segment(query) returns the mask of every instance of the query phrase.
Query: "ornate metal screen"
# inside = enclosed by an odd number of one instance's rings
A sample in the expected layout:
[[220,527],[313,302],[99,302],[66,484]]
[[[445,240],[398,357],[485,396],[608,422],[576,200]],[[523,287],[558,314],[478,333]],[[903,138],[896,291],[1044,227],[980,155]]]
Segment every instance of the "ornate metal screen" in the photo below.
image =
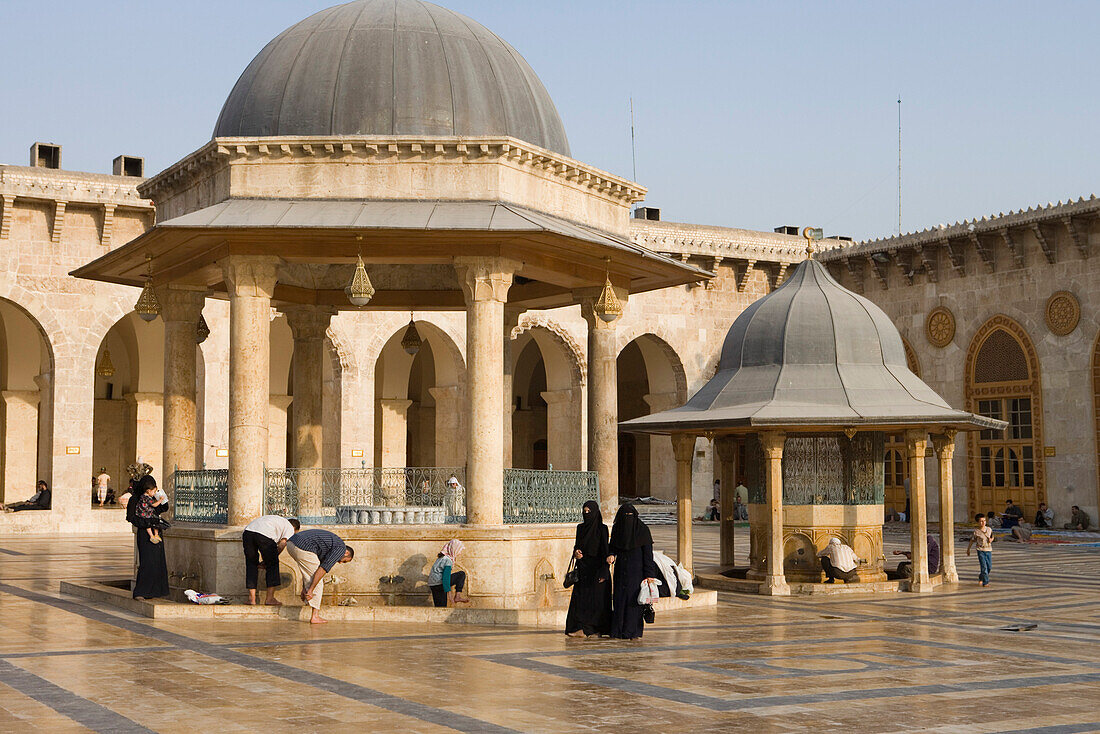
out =
[[190,471],[175,470],[173,478],[174,494],[173,519],[178,522],[224,524],[228,523],[228,469],[205,470],[207,469]]
[[[398,468],[324,469],[265,469],[265,508],[268,513],[299,517],[306,524],[391,524],[414,523],[465,523],[465,473],[462,467],[402,467]],[[453,476],[457,483],[448,483]]]
[[[791,435],[785,440],[783,460],[783,501],[785,505],[860,504],[882,504],[884,489],[884,434],[880,432],[859,432],[850,441],[844,434]],[[751,503],[762,504],[766,502],[765,479],[766,468],[762,444],[755,435],[746,438],[746,464],[744,474]]]
[[587,500],[599,500],[599,485],[597,472],[576,471],[505,469],[503,509],[505,524],[549,523],[574,523],[580,521],[582,506]]

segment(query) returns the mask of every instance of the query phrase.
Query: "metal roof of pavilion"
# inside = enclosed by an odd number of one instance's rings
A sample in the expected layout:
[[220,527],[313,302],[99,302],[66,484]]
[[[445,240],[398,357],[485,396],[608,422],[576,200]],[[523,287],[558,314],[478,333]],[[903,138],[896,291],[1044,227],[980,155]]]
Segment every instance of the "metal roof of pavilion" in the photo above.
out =
[[733,323],[724,342],[717,374],[681,407],[620,423],[624,430],[646,433],[745,432],[756,427],[808,429],[815,427],[846,428],[875,427],[880,429],[924,426],[973,430],[977,428],[1003,429],[1006,423],[954,409],[908,369],[901,337],[887,315],[870,301],[840,286],[818,261],[807,260],[798,265],[781,287],[750,305]]

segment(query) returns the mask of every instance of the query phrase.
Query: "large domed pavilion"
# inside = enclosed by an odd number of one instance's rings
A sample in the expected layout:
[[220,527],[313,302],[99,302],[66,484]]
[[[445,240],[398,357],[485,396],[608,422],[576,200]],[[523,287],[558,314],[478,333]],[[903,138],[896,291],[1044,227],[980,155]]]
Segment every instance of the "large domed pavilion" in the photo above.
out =
[[817,554],[834,536],[853,548],[861,561],[858,571],[861,581],[886,581],[882,548],[885,435],[903,433],[908,447],[911,487],[911,536],[915,573],[909,589],[925,592],[933,587],[927,564],[924,462],[930,434],[941,460],[942,579],[957,581],[953,551],[950,459],[957,430],[1003,429],[1006,423],[952,408],[909,369],[900,335],[886,314],[870,301],[840,286],[819,262],[807,258],[780,287],[747,307],[728,330],[716,375],[681,407],[621,423],[627,431],[672,435],[678,463],[680,558],[691,558],[691,450],[698,435],[715,438],[722,462],[722,564],[728,572],[733,565],[733,489],[741,476],[748,486],[751,554],[747,578],[760,581],[760,593],[789,594],[788,579],[813,583],[822,580]]
[[[176,522],[167,545],[171,572],[201,579],[203,590],[233,597],[243,591],[243,566],[237,548],[242,526],[265,512],[295,512],[308,522],[336,528],[361,553],[347,571],[349,592],[381,599],[380,578],[394,578],[411,557],[433,558],[442,542],[456,536],[466,541],[465,564],[480,584],[472,593],[476,606],[513,609],[560,603],[565,590],[546,580],[563,575],[571,551],[575,518],[584,499],[598,495],[609,513],[617,498],[615,321],[630,294],[707,279],[708,272],[633,244],[629,228],[630,206],[644,197],[644,187],[569,157],[568,143],[555,106],[536,75],[515,49],[471,19],[419,0],[359,0],[319,12],[286,30],[260,51],[229,93],[210,142],[140,185],[140,193],[156,203],[156,225],[138,238],[73,272],[80,277],[144,287],[138,313],[165,321],[164,466],[175,467]],[[388,311],[434,310],[466,312],[465,452],[452,466],[375,472],[321,466],[322,341],[333,313],[350,309]],[[588,323],[588,473],[548,472],[523,478],[505,467],[505,313],[579,304]],[[196,463],[195,329],[206,296],[230,301],[229,470],[202,473]],[[294,336],[292,466],[278,472],[266,467],[270,348],[268,324],[273,306],[285,314]],[[452,472],[464,475],[465,496],[436,497]],[[421,507],[414,488],[439,500]]]

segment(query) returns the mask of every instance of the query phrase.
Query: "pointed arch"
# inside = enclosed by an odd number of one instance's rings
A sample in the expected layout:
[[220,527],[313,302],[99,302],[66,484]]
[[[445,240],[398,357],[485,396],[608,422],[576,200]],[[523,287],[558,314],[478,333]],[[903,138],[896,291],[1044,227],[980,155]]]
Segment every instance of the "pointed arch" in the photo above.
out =
[[967,434],[968,506],[970,514],[1003,508],[1006,499],[1012,499],[1029,516],[1036,511],[1038,503],[1046,501],[1043,447],[1043,418],[1040,364],[1033,342],[1023,327],[1007,315],[997,314],[980,327],[971,340],[967,353],[964,377],[966,410],[1007,421],[1010,426],[1003,432],[986,430]]
[[921,368],[919,360],[916,353],[907,339],[902,337],[907,366],[910,371],[919,378],[921,377]]

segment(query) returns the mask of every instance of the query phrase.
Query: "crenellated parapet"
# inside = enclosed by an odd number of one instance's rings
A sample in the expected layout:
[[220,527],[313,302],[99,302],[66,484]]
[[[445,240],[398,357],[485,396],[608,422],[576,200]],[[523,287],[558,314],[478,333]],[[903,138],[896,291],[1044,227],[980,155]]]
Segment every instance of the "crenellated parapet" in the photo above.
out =
[[1095,241],[1100,235],[1100,198],[1090,197],[944,225],[902,235],[861,242],[820,253],[819,259],[827,264],[835,277],[848,276],[855,287],[863,290],[873,278],[884,291],[892,284],[912,285],[916,282],[938,283],[943,277],[987,275],[1039,265],[1050,265],[1069,260],[1087,260],[1095,248]]

